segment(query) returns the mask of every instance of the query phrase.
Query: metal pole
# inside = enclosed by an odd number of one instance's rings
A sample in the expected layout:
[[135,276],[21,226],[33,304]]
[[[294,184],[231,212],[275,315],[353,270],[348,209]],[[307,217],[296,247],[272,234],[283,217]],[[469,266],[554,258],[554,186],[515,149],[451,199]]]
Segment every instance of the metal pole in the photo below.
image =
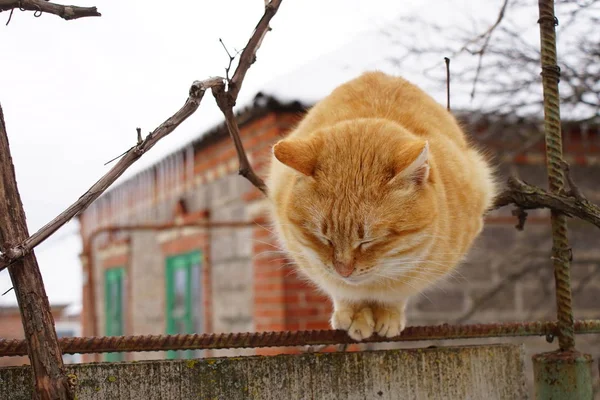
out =
[[[543,84],[546,146],[549,187],[551,192],[556,193],[564,190],[564,179],[562,142],[558,85],[560,74],[560,69],[557,64],[555,26],[558,22],[554,14],[554,7],[553,0],[539,0],[539,18],[541,42],[541,60]],[[567,233],[567,220],[565,215],[553,211],[551,216],[553,244],[553,260],[555,275],[557,309],[559,325],[559,344],[561,350],[570,350],[574,348],[574,337],[571,286],[570,279],[570,262],[571,256]]]
[[[570,271],[571,251],[567,236],[567,220],[564,214],[552,211],[551,218],[553,245],[553,252],[552,256],[555,278],[559,347],[559,351],[533,355],[536,398],[540,400],[558,399],[591,400],[593,396],[591,366],[591,356],[575,351],[575,344]],[[564,181],[563,157],[560,112],[560,103],[558,87],[560,75],[560,69],[557,64],[555,27],[558,23],[554,10],[554,0],[538,0],[541,47],[541,62],[543,87],[546,147],[549,188],[553,194],[563,191]]]

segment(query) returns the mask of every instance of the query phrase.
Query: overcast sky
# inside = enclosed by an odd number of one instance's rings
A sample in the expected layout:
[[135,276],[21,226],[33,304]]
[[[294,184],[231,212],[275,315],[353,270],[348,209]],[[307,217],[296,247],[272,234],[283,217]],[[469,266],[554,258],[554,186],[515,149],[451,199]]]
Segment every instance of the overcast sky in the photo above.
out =
[[[168,2],[132,0],[128,1],[103,0],[99,2],[72,0],[76,5],[97,5],[102,17],[65,21],[51,14],[34,18],[32,13],[15,11],[9,26],[3,26],[9,13],[0,13],[0,42],[2,46],[2,61],[0,65],[0,101],[4,111],[17,178],[31,233],[35,231],[72,203],[110,167],[102,165],[134,144],[136,126],[148,133],[184,104],[190,84],[195,80],[222,74],[228,60],[218,39],[222,38],[231,50],[243,48],[263,10],[263,0],[226,0],[212,1],[172,0]],[[391,19],[415,13],[446,21],[488,13],[487,20],[493,21],[501,1],[484,2],[473,0],[448,1],[346,0],[284,0],[258,55],[258,61],[249,71],[242,90],[239,103],[249,100],[262,86],[312,60],[341,46],[362,31],[383,28]],[[52,302],[79,300],[81,279],[77,257],[80,247],[76,224],[71,223],[36,251]],[[200,110],[171,135],[192,136],[222,119],[211,96],[206,96]],[[151,150],[154,158],[158,157],[176,138],[168,138]],[[10,288],[8,272],[0,272],[0,292]],[[0,304],[14,301],[14,295],[8,294],[0,299]]]

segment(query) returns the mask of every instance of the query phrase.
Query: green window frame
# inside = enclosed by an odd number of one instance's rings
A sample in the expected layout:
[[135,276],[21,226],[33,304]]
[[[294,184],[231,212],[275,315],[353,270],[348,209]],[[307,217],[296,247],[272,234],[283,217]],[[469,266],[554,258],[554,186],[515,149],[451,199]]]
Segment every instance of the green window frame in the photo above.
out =
[[[104,276],[105,280],[105,330],[106,336],[119,336],[124,335],[124,320],[123,315],[125,294],[125,271],[124,267],[118,267],[105,270]],[[123,361],[123,353],[105,353],[105,360],[110,362]]]
[[[200,330],[202,320],[201,307],[201,296],[200,273],[202,265],[202,254],[199,250],[167,257],[166,264],[166,334],[187,334],[196,333]],[[191,358],[199,355],[191,350],[184,351],[167,351],[167,358],[171,359],[182,358]]]

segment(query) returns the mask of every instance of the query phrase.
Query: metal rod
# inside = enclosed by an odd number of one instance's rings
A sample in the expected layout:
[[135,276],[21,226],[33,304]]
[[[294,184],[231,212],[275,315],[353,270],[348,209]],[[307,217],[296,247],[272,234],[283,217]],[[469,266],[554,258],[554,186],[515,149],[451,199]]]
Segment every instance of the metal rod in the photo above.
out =
[[[79,337],[59,339],[59,344],[64,354],[88,353],[183,350],[249,348],[318,345],[351,344],[355,342],[344,331],[328,330],[315,331],[238,333],[172,335],[151,335],[100,337]],[[448,325],[407,327],[399,337],[385,338],[375,336],[361,343],[419,341],[497,337],[544,336],[551,338],[558,334],[558,324],[552,321],[534,322],[478,324],[470,325]],[[11,340],[1,339],[0,344],[0,356],[20,356],[26,354],[26,342],[22,340]],[[579,334],[600,333],[600,320],[577,320],[575,324],[575,332]]]
[[[563,158],[560,112],[558,85],[560,74],[560,69],[557,64],[555,26],[558,22],[554,13],[554,0],[539,0],[539,19],[541,43],[541,59],[544,105],[546,147],[549,188],[552,193],[560,193],[564,187],[564,173],[562,164]],[[559,330],[559,345],[561,350],[572,350],[575,345],[573,319],[570,268],[571,251],[567,236],[567,220],[565,215],[552,211],[551,218],[553,245],[553,261],[555,276],[557,315]]]

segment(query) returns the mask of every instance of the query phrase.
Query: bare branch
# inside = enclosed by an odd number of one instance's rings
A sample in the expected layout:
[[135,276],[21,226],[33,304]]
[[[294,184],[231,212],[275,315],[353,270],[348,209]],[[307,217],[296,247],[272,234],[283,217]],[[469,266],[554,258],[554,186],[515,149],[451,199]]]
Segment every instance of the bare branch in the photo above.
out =
[[497,209],[506,205],[513,204],[524,210],[546,208],[560,212],[571,217],[577,217],[583,220],[591,223],[600,228],[600,207],[592,203],[584,197],[580,198],[572,196],[547,192],[542,189],[528,184],[520,180],[510,177],[507,184],[507,189],[498,195],[494,204],[493,209]]
[[[438,66],[437,60],[440,53],[450,54],[459,69],[453,71],[454,91],[470,91],[472,104],[464,106],[489,115],[505,115],[513,113],[534,118],[540,114],[542,103],[539,99],[539,86],[541,82],[539,71],[540,50],[537,42],[530,41],[524,31],[528,27],[521,21],[510,16],[533,9],[533,3],[515,0],[502,0],[496,18],[481,31],[456,24],[435,25],[426,17],[403,18],[397,29],[402,31],[394,35],[393,41],[404,49],[402,57],[393,56],[393,61],[399,66],[410,69],[415,65],[431,64],[422,70],[425,76],[441,86],[446,80]],[[600,57],[598,38],[593,28],[600,20],[596,16],[600,10],[600,0],[575,1],[561,1],[560,17],[568,22],[561,21],[559,38],[563,51],[560,63],[562,72],[560,98],[567,119],[582,122],[600,122],[600,71],[597,67]],[[435,40],[424,42],[406,34],[408,24],[408,31],[425,32],[422,36],[436,37],[442,36],[448,40],[441,44]]]
[[[240,136],[240,131],[233,110],[244,78],[249,68],[256,60],[256,54],[266,33],[270,30],[269,24],[271,19],[276,13],[281,3],[281,0],[272,0],[265,4],[265,13],[255,28],[254,32],[241,54],[239,62],[233,76],[228,82],[227,89],[221,86],[213,87],[212,91],[218,105],[224,115],[230,136],[234,142],[238,156],[239,168],[239,174],[243,176],[262,192],[267,195],[267,188],[264,182],[254,171],[248,159]],[[228,53],[231,65],[232,56]]]
[[230,135],[234,143],[238,157],[239,169],[239,174],[247,179],[262,192],[266,195],[267,193],[267,188],[264,182],[254,171],[248,159],[241,140],[239,127],[238,125],[227,95],[227,93],[222,86],[220,87],[214,87],[212,91],[218,105],[225,117],[226,124]]
[[444,57],[445,62],[446,66],[446,76],[447,96],[447,110],[451,112],[450,97],[450,58],[446,57]]
[[233,76],[229,83],[227,92],[234,106],[241,87],[242,83],[249,68],[256,60],[256,54],[266,34],[270,29],[269,24],[271,20],[278,10],[282,0],[272,0],[267,4],[265,4],[265,11],[261,19],[257,25],[250,39],[241,54],[239,63]]
[[35,15],[40,16],[42,12],[56,15],[66,20],[71,20],[86,17],[101,16],[96,7],[83,7],[68,5],[63,5],[41,0],[0,0],[0,12],[10,10],[19,9],[23,11],[34,11]]
[[494,24],[489,27],[486,31],[478,35],[465,43],[465,44],[455,55],[459,53],[464,51],[468,51],[468,46],[481,40],[485,40],[484,44],[480,50],[476,52],[480,54],[484,53],[487,46],[491,37],[496,29],[500,24],[504,18],[505,14],[508,4],[509,0],[504,0],[498,14],[497,19]]
[[0,259],[0,271],[8,265],[10,261],[17,259],[28,253],[75,216],[84,210],[97,198],[136,161],[146,152],[152,148],[159,140],[165,137],[197,110],[206,90],[211,87],[225,85],[222,77],[215,77],[202,81],[197,81],[193,83],[184,106],[147,136],[143,141],[130,149],[109,172],[98,181],[74,203],[63,212],[19,245],[5,250]]

